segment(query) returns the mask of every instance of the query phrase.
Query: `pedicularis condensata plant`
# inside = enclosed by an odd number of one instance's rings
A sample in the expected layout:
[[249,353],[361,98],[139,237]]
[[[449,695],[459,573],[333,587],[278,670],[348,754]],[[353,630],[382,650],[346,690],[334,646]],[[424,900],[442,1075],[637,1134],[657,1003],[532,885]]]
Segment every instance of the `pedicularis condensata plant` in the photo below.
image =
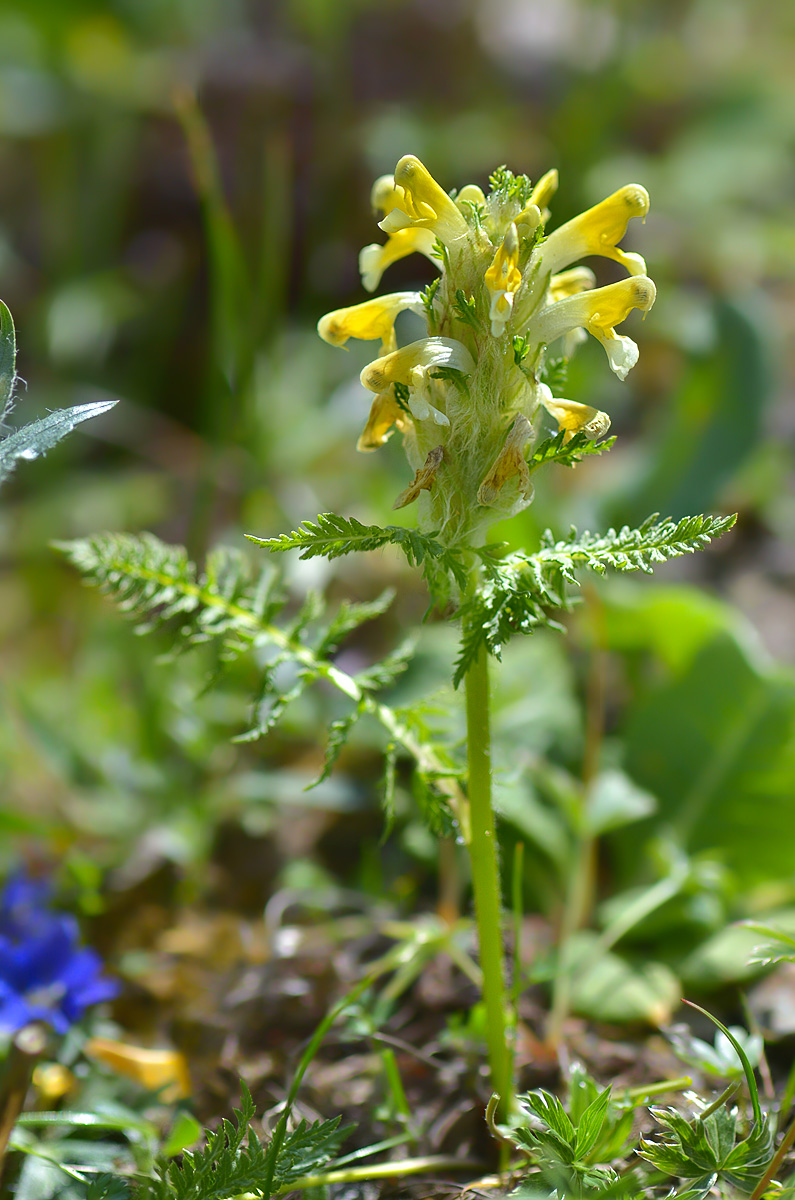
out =
[[[397,292],[329,313],[318,322],[319,335],[336,347],[354,338],[380,342],[379,355],[361,372],[361,382],[374,398],[357,448],[372,452],[399,430],[414,477],[393,503],[395,510],[417,504],[419,530],[433,539],[438,554],[459,556],[458,569],[446,560],[457,586],[464,641],[455,680],[465,679],[468,749],[463,837],[469,850],[482,968],[492,1082],[506,1112],[512,1088],[502,953],[500,887],[491,787],[488,651],[498,655],[513,632],[529,632],[565,603],[565,586],[578,566],[652,569],[650,564],[704,543],[717,529],[701,518],[655,526],[652,519],[639,529],[556,544],[547,534],[538,554],[499,557],[483,545],[489,526],[526,508],[533,498],[531,471],[547,460],[574,466],[609,431],[609,417],[592,406],[554,393],[549,346],[558,346],[557,368],[589,333],[601,342],[611,368],[622,381],[638,360],[637,344],[615,331],[633,309],[649,312],[657,294],[642,257],[619,248],[631,218],[647,216],[650,197],[640,184],[629,184],[547,235],[548,205],[558,186],[557,171],[549,171],[536,184],[501,167],[491,176],[488,196],[473,183],[449,196],[414,155],[407,155],[373,186],[372,203],[388,241],[363,248],[359,265],[366,290],[375,291],[387,266],[413,252],[424,254],[441,273],[424,292]],[[590,255],[608,257],[627,269],[627,277],[597,289],[592,271],[577,261]],[[428,336],[398,348],[394,321],[406,309],[425,316]],[[306,553],[319,553],[324,530],[322,522],[271,546],[303,545]],[[558,423],[559,435],[535,447],[534,421],[543,409]],[[438,600],[449,596],[436,575],[425,571]],[[335,531],[351,533],[343,521]]]
[[[365,525],[356,519],[326,512],[291,533],[252,541],[269,549],[331,558],[393,544],[422,569],[436,604],[460,622],[462,635],[453,681],[466,684],[467,766],[453,751],[438,747],[420,712],[392,709],[382,694],[409,660],[403,651],[350,676],[335,661],[337,647],[357,626],[381,612],[389,599],[344,606],[326,621],[315,598],[283,627],[276,622],[287,600],[267,570],[253,579],[247,559],[231,551],[213,551],[201,573],[181,547],[169,547],[150,535],[105,534],[63,546],[85,576],[116,597],[124,610],[152,626],[175,617],[183,645],[218,640],[226,656],[268,643],[273,652],[261,678],[249,739],[266,734],[305,687],[321,679],[345,696],[350,711],[331,724],[321,778],[327,776],[357,720],[368,714],[387,732],[387,791],[397,754],[409,755],[439,815],[466,845],[471,867],[492,1083],[506,1110],[513,1089],[503,966],[500,882],[491,794],[489,655],[499,659],[510,638],[552,625],[570,604],[579,569],[651,572],[656,563],[698,549],[733,524],[733,517],[650,518],[639,527],[557,538],[548,530],[535,550],[511,551],[487,543],[488,527],[531,503],[533,472],[550,462],[569,467],[612,446],[607,415],[586,403],[561,396],[567,358],[588,333],[602,342],[611,369],[623,380],[639,356],[635,342],[615,331],[633,309],[650,310],[656,293],[641,256],[619,249],[631,217],[645,217],[650,202],[644,187],[632,183],[547,235],[548,207],[558,182],[553,170],[535,184],[502,168],[493,174],[489,196],[472,184],[449,196],[415,157],[406,156],[374,186],[372,198],[388,240],[364,248],[359,259],[365,288],[374,292],[389,265],[415,251],[428,257],[441,273],[423,292],[399,292],[332,312],[319,321],[320,335],[337,347],[354,338],[378,342],[378,355],[361,374],[372,400],[358,448],[376,451],[396,430],[402,437],[413,477],[394,502],[397,509],[415,506],[418,527]],[[428,336],[398,348],[394,322],[407,309],[425,317]],[[604,256],[626,268],[626,278],[599,288],[581,257]],[[536,436],[542,410],[559,424],[557,434]],[[13,343],[9,332],[5,357],[13,363]]]

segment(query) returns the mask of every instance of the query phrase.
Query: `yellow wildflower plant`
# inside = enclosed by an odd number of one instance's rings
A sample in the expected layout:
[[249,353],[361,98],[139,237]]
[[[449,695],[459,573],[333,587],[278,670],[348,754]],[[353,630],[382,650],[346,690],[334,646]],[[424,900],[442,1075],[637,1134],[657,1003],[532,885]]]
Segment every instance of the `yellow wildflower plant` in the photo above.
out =
[[[526,455],[534,437],[533,422],[541,408],[549,412],[568,439],[580,433],[595,441],[606,433],[610,418],[590,405],[554,396],[545,379],[547,353],[565,356],[588,333],[602,343],[614,373],[623,380],[639,356],[635,342],[615,330],[635,308],[646,313],[655,301],[655,288],[641,257],[618,248],[631,218],[648,213],[648,193],[632,183],[546,236],[547,211],[558,185],[557,171],[548,171],[536,184],[503,168],[493,173],[489,195],[474,183],[449,196],[414,155],[401,157],[394,174],[377,180],[370,198],[388,242],[363,248],[360,258],[364,286],[373,291],[387,266],[415,250],[430,258],[442,273],[423,293],[402,292],[331,313],[319,322],[320,335],[339,346],[352,337],[382,340],[381,354],[361,372],[361,383],[375,396],[358,448],[376,450],[398,429],[415,478],[396,501],[401,506],[417,502],[420,528],[434,531],[444,545],[472,544],[499,517],[517,512],[533,498]],[[428,336],[398,348],[394,341],[394,320],[405,308],[425,315]],[[626,268],[629,277],[598,288],[593,272],[576,260],[593,255],[610,258]]]

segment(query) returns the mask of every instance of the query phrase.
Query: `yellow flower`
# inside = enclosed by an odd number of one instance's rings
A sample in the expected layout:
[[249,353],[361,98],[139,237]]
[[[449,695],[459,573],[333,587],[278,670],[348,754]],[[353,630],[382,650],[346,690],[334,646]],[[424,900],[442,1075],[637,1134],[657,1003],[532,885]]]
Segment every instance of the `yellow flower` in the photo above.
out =
[[564,442],[568,442],[575,433],[583,432],[592,441],[604,436],[610,428],[610,419],[607,414],[591,406],[561,398],[553,398],[550,389],[542,384],[541,404],[558,423],[560,429],[566,431]]
[[401,292],[383,296],[355,305],[330,312],[321,318],[317,326],[319,336],[332,345],[342,348],[351,337],[361,340],[381,339],[386,349],[391,350],[396,346],[394,323],[399,313],[407,309],[422,313],[422,302],[420,292]]
[[357,443],[357,450],[365,452],[375,450],[385,443],[391,435],[394,426],[404,431],[407,424],[403,411],[390,390],[377,394],[373,400],[368,420]]
[[535,185],[532,190],[530,198],[530,203],[534,204],[540,209],[546,208],[552,197],[558,189],[559,177],[557,169],[553,168],[546,172]]
[[657,295],[655,285],[646,275],[639,275],[561,300],[542,309],[534,323],[534,333],[542,343],[548,344],[574,328],[583,327],[602,343],[613,371],[623,380],[638,358],[638,346],[629,338],[616,335],[614,326],[624,321],[634,307],[649,312]]
[[474,361],[464,345],[457,340],[438,337],[433,337],[416,341],[377,359],[364,368],[360,377],[362,384],[369,390],[376,392],[384,391],[390,384],[397,383],[408,385],[411,381],[411,372],[416,366],[434,367],[447,366],[463,372],[471,372],[474,368]]
[[402,189],[398,188],[395,183],[394,174],[385,174],[376,179],[371,190],[371,205],[375,215],[381,214],[385,217],[397,204],[402,194]]
[[169,1049],[150,1049],[123,1042],[98,1037],[89,1039],[82,1048],[86,1055],[103,1063],[119,1074],[132,1079],[150,1091],[162,1089],[162,1099],[171,1102],[189,1096],[192,1090],[187,1061],[180,1052]]
[[511,315],[515,295],[522,282],[522,275],[518,268],[519,248],[519,240],[516,226],[511,222],[490,266],[483,277],[491,297],[490,314],[492,336],[497,337],[502,334]]
[[461,209],[463,202],[484,206],[486,202],[486,198],[481,188],[475,184],[469,184],[463,186],[455,195],[455,204]]
[[616,245],[625,236],[629,219],[639,216],[644,219],[649,210],[649,195],[641,185],[630,183],[552,232],[541,247],[542,271],[555,272],[585,256],[598,255],[613,259],[625,266],[632,275],[646,274],[646,263],[640,255],[621,251]]
[[593,288],[595,284],[595,275],[588,267],[580,266],[552,276],[549,283],[549,300],[553,303]]
[[468,234],[469,227],[464,217],[454,202],[433,178],[421,162],[414,155],[407,155],[400,159],[396,167],[394,176],[395,186],[403,191],[395,205],[379,224],[384,231],[390,234],[411,225],[429,229],[446,244]]
[[395,262],[415,252],[423,254],[439,268],[441,264],[433,254],[433,249],[436,239],[435,234],[429,230],[422,227],[407,227],[390,234],[387,241],[383,246],[375,243],[363,247],[359,255],[359,268],[365,290],[372,292],[378,287],[384,271]]

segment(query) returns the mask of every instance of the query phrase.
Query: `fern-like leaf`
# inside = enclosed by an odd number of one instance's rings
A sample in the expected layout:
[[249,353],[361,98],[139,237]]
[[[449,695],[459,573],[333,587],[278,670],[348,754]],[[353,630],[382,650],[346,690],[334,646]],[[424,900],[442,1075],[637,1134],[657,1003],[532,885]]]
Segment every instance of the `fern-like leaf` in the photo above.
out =
[[576,434],[565,442],[566,430],[560,432],[544,439],[536,446],[528,461],[528,466],[531,473],[542,465],[553,462],[566,467],[573,467],[587,457],[601,454],[610,450],[616,441],[614,436],[597,442],[590,439],[583,433]]
[[321,556],[332,559],[354,552],[376,550],[390,544],[399,546],[412,566],[441,566],[451,574],[460,587],[465,586],[467,576],[465,564],[454,552],[444,547],[431,536],[406,527],[365,525],[354,518],[331,513],[318,515],[317,522],[304,521],[297,531],[265,539],[247,535],[251,541],[273,552],[282,552],[293,549],[301,550],[300,557],[304,559]]
[[500,561],[484,553],[485,579],[479,591],[464,604],[461,613],[464,630],[453,681],[457,687],[483,646],[499,660],[504,645],[517,633],[529,634],[541,626],[561,629],[552,614],[571,605],[566,585],[577,585],[576,569],[585,567],[603,576],[610,569],[623,572],[638,570],[651,573],[655,565],[681,555],[694,552],[732,527],[737,517],[696,516],[661,521],[655,513],[637,528],[610,529],[605,535],[585,533],[579,537],[574,529],[568,539],[557,541],[548,529],[542,537],[540,550],[532,555],[514,553]]
[[289,705],[310,685],[322,679],[343,694],[354,707],[353,721],[342,718],[327,752],[332,765],[346,737],[361,714],[373,715],[385,730],[391,744],[400,746],[456,813],[465,806],[459,784],[447,766],[445,755],[404,715],[383,702],[377,694],[397,677],[408,662],[407,646],[353,678],[330,659],[341,639],[359,625],[384,611],[391,597],[387,593],[370,604],[345,605],[332,617],[323,621],[317,601],[311,600],[289,624],[276,623],[287,601],[272,570],[253,573],[249,561],[236,551],[220,550],[209,556],[202,574],[181,547],[167,545],[152,535],[104,534],[58,545],[89,583],[99,587],[145,632],[167,622],[176,623],[175,650],[214,640],[220,647],[222,661],[255,646],[269,655],[255,700],[253,726],[239,740],[257,739],[273,727]]
[[143,1189],[152,1197],[170,1196],[175,1200],[223,1200],[244,1193],[267,1198],[273,1194],[284,1190],[294,1181],[323,1167],[337,1154],[341,1143],[351,1130],[352,1126],[340,1127],[340,1118],[310,1123],[302,1120],[292,1131],[263,1145],[252,1127],[255,1110],[249,1091],[243,1083],[243,1098],[239,1109],[234,1109],[235,1123],[225,1119],[200,1150],[183,1152],[181,1164],[173,1161],[157,1165],[157,1178]]

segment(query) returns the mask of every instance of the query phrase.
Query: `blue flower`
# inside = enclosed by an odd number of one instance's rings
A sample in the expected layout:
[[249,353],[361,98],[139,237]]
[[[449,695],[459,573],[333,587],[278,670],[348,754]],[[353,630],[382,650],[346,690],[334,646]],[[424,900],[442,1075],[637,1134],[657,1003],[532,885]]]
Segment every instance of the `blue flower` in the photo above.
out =
[[72,916],[47,908],[50,890],[46,882],[32,880],[21,874],[9,880],[0,898],[0,1031],[13,1032],[36,1020],[48,1023],[57,1033],[65,1033],[89,1006],[112,998],[118,993],[118,983],[102,975],[102,962],[96,951],[80,945],[78,924]]

